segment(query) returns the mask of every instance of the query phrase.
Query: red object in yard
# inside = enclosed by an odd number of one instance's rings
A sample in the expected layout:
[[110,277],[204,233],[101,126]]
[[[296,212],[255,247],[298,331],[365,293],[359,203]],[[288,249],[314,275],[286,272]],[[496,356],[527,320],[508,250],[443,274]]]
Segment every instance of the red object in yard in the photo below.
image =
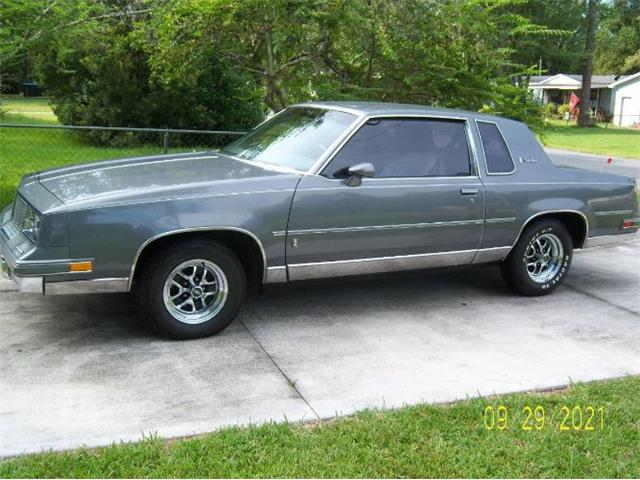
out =
[[613,161],[611,157],[610,156],[607,160],[607,164],[611,164]]
[[570,96],[569,102],[569,106],[570,112],[574,115],[575,115],[575,111],[580,101],[579,97],[572,92]]

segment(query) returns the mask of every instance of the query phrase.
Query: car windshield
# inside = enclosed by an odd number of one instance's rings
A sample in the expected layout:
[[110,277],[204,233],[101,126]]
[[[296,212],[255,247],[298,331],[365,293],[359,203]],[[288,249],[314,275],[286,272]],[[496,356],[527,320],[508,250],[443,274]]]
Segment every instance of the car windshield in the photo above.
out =
[[224,148],[221,152],[243,159],[276,166],[290,168],[301,171],[307,171],[318,159],[356,119],[355,115],[339,111],[308,107],[292,107],[272,118],[235,142]]

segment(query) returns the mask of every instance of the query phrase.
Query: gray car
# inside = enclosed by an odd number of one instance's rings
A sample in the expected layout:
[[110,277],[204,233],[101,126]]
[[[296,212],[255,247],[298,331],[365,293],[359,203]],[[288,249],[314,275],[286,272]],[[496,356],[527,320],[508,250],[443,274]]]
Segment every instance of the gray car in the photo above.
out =
[[574,249],[620,243],[633,238],[640,224],[635,179],[554,166],[528,128],[520,122],[477,113],[384,103],[312,103],[287,108],[221,151],[127,159],[68,167],[24,176],[13,204],[2,212],[0,243],[3,271],[24,291],[49,295],[107,292],[136,292],[160,332],[178,338],[192,338],[219,333],[234,319],[249,287],[292,281],[403,270],[478,264],[501,264],[505,281],[518,293],[538,296],[552,292],[567,275]]

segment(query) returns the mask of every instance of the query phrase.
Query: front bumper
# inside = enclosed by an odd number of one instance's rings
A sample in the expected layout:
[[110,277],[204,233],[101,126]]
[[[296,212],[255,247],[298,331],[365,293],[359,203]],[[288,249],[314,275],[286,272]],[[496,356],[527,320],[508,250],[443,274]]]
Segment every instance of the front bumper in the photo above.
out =
[[4,256],[0,256],[0,279],[13,281],[18,291],[25,293],[33,293],[51,295],[78,294],[110,293],[125,292],[129,291],[129,278],[108,278],[85,280],[63,281],[50,281],[44,276],[36,276],[22,277],[15,274]]
[[[65,281],[56,281],[57,274],[47,275],[38,275],[37,273],[25,275],[17,274],[15,266],[18,262],[8,253],[10,250],[0,237],[0,279],[12,281],[19,292],[52,295],[125,292],[129,292],[129,278],[112,278],[84,279]],[[55,268],[60,262],[52,262]],[[43,268],[51,270],[51,266]],[[44,263],[39,263],[41,269]]]
[[37,293],[44,294],[44,277],[40,276],[26,277],[21,277],[14,274],[13,270],[3,255],[0,255],[0,279],[11,280],[17,287],[18,291],[28,293]]

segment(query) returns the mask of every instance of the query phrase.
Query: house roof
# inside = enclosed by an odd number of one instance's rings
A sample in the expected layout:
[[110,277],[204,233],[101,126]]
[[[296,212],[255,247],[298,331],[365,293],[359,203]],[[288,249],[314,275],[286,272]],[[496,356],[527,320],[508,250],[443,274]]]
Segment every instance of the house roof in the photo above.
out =
[[627,82],[636,80],[640,79],[640,72],[638,72],[638,73],[630,75],[624,76],[620,76],[619,79],[610,85],[610,87],[614,87],[623,84]]
[[[570,89],[579,88],[582,83],[582,75],[574,74],[558,74],[552,75],[534,76],[530,77],[529,88],[554,89]],[[625,79],[629,76],[603,75],[593,75],[591,78],[591,88],[607,88],[618,81]]]

